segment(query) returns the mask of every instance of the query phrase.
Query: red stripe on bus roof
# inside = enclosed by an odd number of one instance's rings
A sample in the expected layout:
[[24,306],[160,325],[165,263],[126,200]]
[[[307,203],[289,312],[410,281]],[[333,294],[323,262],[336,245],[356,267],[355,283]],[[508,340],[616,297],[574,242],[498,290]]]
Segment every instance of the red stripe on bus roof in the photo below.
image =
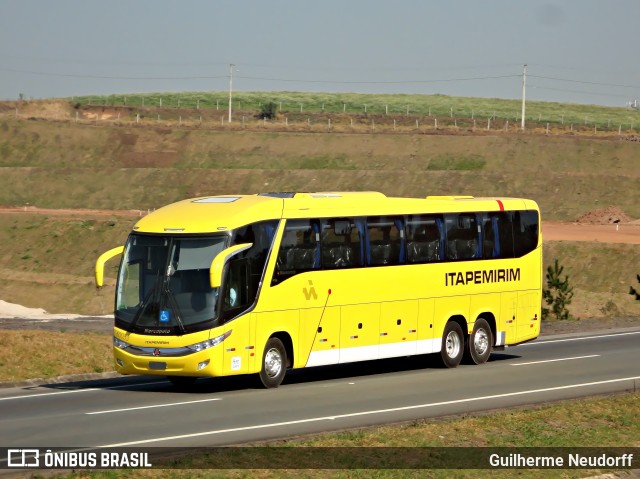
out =
[[504,206],[501,200],[496,200],[499,206],[500,210],[500,211],[504,211]]

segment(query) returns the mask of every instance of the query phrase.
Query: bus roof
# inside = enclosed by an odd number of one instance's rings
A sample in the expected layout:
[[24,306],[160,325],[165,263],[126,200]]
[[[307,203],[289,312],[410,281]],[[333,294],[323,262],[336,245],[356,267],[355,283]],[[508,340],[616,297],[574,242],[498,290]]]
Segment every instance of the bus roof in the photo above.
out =
[[255,195],[227,195],[203,197],[185,200],[162,207],[138,221],[132,229],[137,232],[190,234],[228,231],[253,222],[285,218],[390,215],[431,213],[490,211],[534,209],[539,210],[537,204],[532,200],[513,198],[476,198],[469,196],[431,196],[424,198],[411,198],[389,197],[377,192],[333,192],[299,193],[289,192],[287,193],[266,193]]

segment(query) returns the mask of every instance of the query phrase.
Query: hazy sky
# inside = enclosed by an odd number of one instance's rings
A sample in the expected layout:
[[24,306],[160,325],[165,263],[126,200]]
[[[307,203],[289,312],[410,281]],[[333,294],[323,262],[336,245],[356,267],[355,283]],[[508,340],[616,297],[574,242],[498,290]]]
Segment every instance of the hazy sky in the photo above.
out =
[[0,0],[0,99],[60,97],[91,94],[228,90],[229,63],[235,63],[234,91],[330,91],[376,93],[416,93],[507,98],[521,98],[523,64],[528,64],[527,99],[624,106],[631,99],[640,99],[640,0],[393,0],[208,0]]

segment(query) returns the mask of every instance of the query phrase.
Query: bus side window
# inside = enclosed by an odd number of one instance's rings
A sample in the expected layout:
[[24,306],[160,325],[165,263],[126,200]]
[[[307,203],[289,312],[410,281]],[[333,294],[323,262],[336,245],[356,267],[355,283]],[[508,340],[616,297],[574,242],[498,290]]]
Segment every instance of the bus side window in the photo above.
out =
[[390,217],[369,217],[367,221],[366,248],[367,264],[374,266],[399,264],[404,262],[402,219]]
[[[250,243],[254,246],[234,257],[229,267],[230,280],[245,281],[241,287],[241,291],[233,287],[234,291],[228,290],[230,296],[224,297],[229,305],[242,306],[246,309],[255,302],[266,267],[266,263],[273,241],[278,223],[276,220],[267,220],[246,225],[234,231],[231,243],[232,245]],[[238,264],[232,267],[235,261],[242,261],[242,265]],[[234,301],[233,295],[237,295]]]
[[499,249],[497,258],[514,258],[514,241],[512,225],[512,212],[501,212],[499,213],[491,213],[490,215],[494,230],[497,230],[497,240],[499,243]]
[[324,219],[321,223],[321,236],[322,268],[327,269],[346,268],[362,266],[362,247],[360,230],[361,226],[351,219]]
[[500,249],[500,244],[499,237],[497,234],[497,223],[490,213],[484,213],[482,216],[482,255],[483,259],[490,259],[499,257]]
[[537,211],[533,210],[517,211],[513,213],[514,257],[520,257],[534,250],[538,243],[539,220]]
[[320,268],[319,230],[320,230],[317,220],[288,220],[285,227],[278,254],[272,285],[277,284],[290,277],[303,272]]
[[226,285],[224,291],[222,309],[222,315],[224,320],[230,319],[250,306],[253,302],[250,292],[249,271],[249,260],[245,258],[243,259],[232,259],[228,264]]
[[475,259],[480,257],[479,244],[479,233],[477,224],[476,215],[472,213],[445,214],[446,240],[446,257],[450,260],[460,260]]
[[407,263],[420,263],[438,261],[442,259],[441,252],[441,235],[440,230],[442,226],[442,221],[441,217],[421,215],[408,216],[406,227],[406,231]]

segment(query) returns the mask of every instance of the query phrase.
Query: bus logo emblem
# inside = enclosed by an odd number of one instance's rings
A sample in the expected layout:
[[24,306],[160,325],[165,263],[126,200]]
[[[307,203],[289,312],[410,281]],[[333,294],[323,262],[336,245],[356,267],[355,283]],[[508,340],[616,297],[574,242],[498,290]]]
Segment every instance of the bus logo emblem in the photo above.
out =
[[312,298],[317,300],[318,297],[312,282],[310,279],[308,282],[310,287],[309,289],[306,287],[302,290],[306,300],[310,300]]
[[157,348],[155,348],[153,352],[153,355],[156,356],[160,356],[161,353],[159,349]]

